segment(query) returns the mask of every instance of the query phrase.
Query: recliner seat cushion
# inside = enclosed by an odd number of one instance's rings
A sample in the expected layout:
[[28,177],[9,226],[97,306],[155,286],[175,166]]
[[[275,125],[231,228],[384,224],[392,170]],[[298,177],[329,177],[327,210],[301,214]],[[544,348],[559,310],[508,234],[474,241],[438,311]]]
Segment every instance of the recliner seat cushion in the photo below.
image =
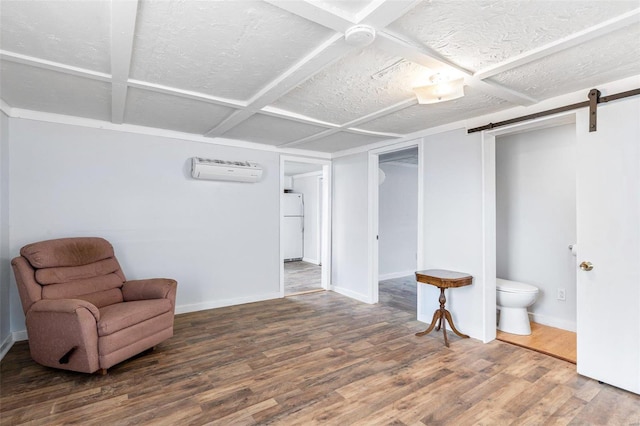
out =
[[144,300],[118,303],[100,308],[100,319],[98,323],[98,334],[100,337],[109,335],[118,331],[137,324],[160,315],[167,312],[172,311],[172,305],[170,300],[166,299],[152,299],[150,300]]

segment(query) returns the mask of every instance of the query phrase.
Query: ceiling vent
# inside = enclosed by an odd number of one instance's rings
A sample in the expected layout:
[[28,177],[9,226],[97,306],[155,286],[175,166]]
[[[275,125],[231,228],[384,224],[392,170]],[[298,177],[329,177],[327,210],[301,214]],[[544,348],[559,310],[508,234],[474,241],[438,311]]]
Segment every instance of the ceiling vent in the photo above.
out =
[[346,43],[352,46],[357,47],[364,47],[370,44],[374,41],[376,33],[374,28],[366,25],[357,25],[349,28],[345,33],[345,39]]

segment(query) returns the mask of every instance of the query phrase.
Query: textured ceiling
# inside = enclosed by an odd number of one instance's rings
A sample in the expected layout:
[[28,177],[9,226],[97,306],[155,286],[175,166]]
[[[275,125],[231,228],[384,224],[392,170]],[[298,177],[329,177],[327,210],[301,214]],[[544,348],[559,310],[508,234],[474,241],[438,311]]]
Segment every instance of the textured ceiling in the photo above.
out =
[[[24,109],[184,132],[213,138],[222,137],[274,146],[332,153],[404,136],[421,130],[521,105],[528,106],[549,98],[640,74],[640,4],[639,0],[595,1],[493,0],[376,0],[154,1],[0,1],[0,95],[4,109]],[[423,84],[435,73],[466,78],[464,98],[430,105],[418,105],[412,87]],[[355,24],[366,24],[376,29],[375,41],[365,48],[349,45],[343,34]]]

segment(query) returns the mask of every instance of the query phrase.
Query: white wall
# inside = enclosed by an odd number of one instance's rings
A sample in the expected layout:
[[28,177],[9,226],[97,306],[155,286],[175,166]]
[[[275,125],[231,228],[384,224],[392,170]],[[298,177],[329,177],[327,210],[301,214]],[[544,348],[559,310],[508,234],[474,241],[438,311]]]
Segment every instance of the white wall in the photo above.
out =
[[384,280],[409,275],[413,275],[416,269],[417,243],[417,196],[418,186],[417,165],[390,162],[379,165],[387,177],[379,187],[379,279]]
[[[177,311],[182,312],[279,297],[279,157],[276,153],[135,134],[18,119],[11,119],[11,227],[10,250],[12,257],[27,243],[51,238],[92,235],[106,237],[113,245],[127,278],[170,277],[178,280]],[[194,156],[259,162],[266,169],[262,181],[256,184],[193,180],[189,173],[189,159]],[[17,293],[12,286],[12,330],[24,330],[23,316]]]
[[[574,123],[540,130],[496,137],[496,203],[497,277],[534,284],[540,290],[537,301],[530,309],[536,322],[568,330],[575,331],[576,311],[576,259],[567,247],[576,242],[576,134]],[[557,288],[565,289],[566,301],[557,300]]]
[[10,301],[10,291],[11,285],[9,241],[9,119],[4,113],[0,111],[0,360],[11,344]]
[[[426,137],[423,142],[424,186],[424,269],[444,269],[467,273],[474,277],[472,285],[446,291],[447,309],[451,312],[456,328],[472,337],[485,340],[484,331],[483,283],[482,180],[482,151],[481,136],[477,133],[469,135],[461,129]],[[439,290],[432,285],[420,284],[418,296],[418,320],[430,322],[434,311],[438,306]]]
[[303,194],[304,206],[304,243],[303,260],[310,263],[319,264],[321,259],[319,248],[320,229],[319,222],[320,217],[319,213],[321,193],[319,189],[319,180],[323,176],[321,171],[316,173],[293,176],[293,192]]
[[332,283],[334,291],[365,302],[372,303],[372,296],[368,279],[369,269],[368,254],[369,250],[368,231],[368,153],[361,153],[333,160],[333,193],[332,216]]

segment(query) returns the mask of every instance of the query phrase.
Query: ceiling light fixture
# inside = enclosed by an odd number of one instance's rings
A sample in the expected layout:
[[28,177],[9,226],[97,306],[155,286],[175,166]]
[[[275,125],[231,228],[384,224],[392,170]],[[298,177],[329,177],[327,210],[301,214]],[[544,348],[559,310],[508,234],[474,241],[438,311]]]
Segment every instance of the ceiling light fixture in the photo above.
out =
[[431,104],[456,99],[464,96],[464,78],[461,78],[453,80],[445,80],[438,74],[436,74],[430,78],[431,83],[423,86],[415,87],[413,89],[418,99],[418,104]]

